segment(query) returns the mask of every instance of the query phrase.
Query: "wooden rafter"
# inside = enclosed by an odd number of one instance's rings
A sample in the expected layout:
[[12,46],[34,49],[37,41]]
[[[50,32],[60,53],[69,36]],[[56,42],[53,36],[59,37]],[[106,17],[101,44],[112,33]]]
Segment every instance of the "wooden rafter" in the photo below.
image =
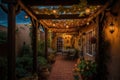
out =
[[42,24],[44,28],[49,29],[47,24],[46,24],[42,21],[40,19],[40,24]]
[[89,18],[88,19],[87,21],[89,22],[99,15],[101,13],[109,6],[110,2],[107,3],[97,12]]
[[66,29],[68,28],[64,29],[58,28],[60,29],[52,28],[48,28],[53,31],[58,31],[56,30],[61,31],[76,31],[79,30],[75,28],[73,29],[70,28]]
[[58,33],[59,34],[64,33],[68,35],[78,35],[80,33],[76,32],[55,32],[53,33]]
[[[77,19],[77,20],[75,20],[74,22],[72,21],[61,20],[61,21],[57,20],[55,22],[51,20],[42,20],[49,28],[56,28],[56,29],[59,29],[60,28],[60,29],[66,29],[66,24],[70,29],[74,29],[75,28],[79,29],[80,27],[87,23],[87,19]],[[55,25],[52,25],[55,24]],[[71,23],[70,23],[71,22]],[[72,22],[73,22],[73,23]]]
[[42,19],[82,19],[90,17],[88,16],[84,16],[80,17],[79,14],[65,14],[56,16],[54,15],[41,14],[37,14],[36,16],[39,20]]
[[[54,28],[52,29],[66,29],[66,27],[61,27],[63,28],[59,27],[55,27],[51,26],[53,27],[49,26],[48,28],[50,29]],[[69,29],[79,29],[79,25],[78,27],[69,27]]]
[[78,31],[64,31],[66,30],[62,31],[56,30],[57,31],[53,31],[51,32],[60,33],[78,33]]
[[1,9],[6,13],[8,13],[8,9],[5,5],[1,4],[0,5]]
[[20,5],[18,3],[16,6],[16,15],[20,13],[21,9]]
[[26,4],[32,6],[45,6],[58,5],[70,5],[77,4],[81,1],[77,0],[21,0]]
[[[61,32],[69,32],[67,31],[72,32],[70,31],[75,32],[77,32],[75,31],[80,29],[79,28],[78,26],[77,29],[75,25],[76,30],[74,28],[68,29],[66,31],[65,27],[62,28],[58,26],[57,28],[53,27],[52,29],[52,25],[51,27],[48,23],[44,23],[46,22],[39,20],[42,19],[81,19],[79,18],[84,19],[86,19],[84,18],[86,17],[79,17],[79,14],[68,14],[56,16],[54,15],[38,14],[40,15],[36,14],[35,13],[32,8],[25,5],[27,3],[24,1],[31,2],[26,0],[25,1],[21,0],[23,1],[19,0],[18,0],[18,4],[26,11],[28,15],[32,17],[34,19],[40,22],[46,29],[50,29],[55,32],[58,32],[56,31]],[[86,23],[91,21],[92,20],[103,11],[106,9],[109,4],[108,2],[107,4],[104,5],[106,6],[104,6],[94,14],[91,15],[87,17],[86,18],[87,18],[89,19],[85,22],[84,20],[84,23]],[[37,2],[36,0],[34,1]],[[30,4],[29,6],[31,6]]]
[[18,0],[18,3],[25,12],[31,17],[37,21],[38,21],[37,16],[36,18],[35,14],[30,10],[31,9],[26,6],[24,5],[26,4],[22,4],[24,3],[20,0]]
[[73,29],[50,29],[51,31],[56,32],[77,32],[79,30]]

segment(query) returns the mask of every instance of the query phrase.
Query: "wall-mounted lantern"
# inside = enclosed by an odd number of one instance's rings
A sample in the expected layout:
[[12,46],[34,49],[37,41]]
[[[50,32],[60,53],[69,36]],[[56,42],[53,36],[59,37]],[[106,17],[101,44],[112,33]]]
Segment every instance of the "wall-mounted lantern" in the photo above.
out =
[[113,22],[111,22],[109,26],[109,30],[111,34],[113,33],[115,29],[114,26]]

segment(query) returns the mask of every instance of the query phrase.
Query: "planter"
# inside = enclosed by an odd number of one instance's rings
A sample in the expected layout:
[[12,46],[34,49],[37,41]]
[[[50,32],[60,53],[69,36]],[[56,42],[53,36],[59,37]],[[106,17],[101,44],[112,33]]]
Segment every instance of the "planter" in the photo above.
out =
[[73,74],[74,80],[79,80],[79,72],[74,72]]
[[55,58],[51,60],[51,63],[54,64],[56,60]]
[[29,77],[25,77],[17,80],[38,80],[38,76],[31,76]]
[[40,73],[41,78],[43,79],[47,79],[50,73],[48,69],[49,68],[43,68]]
[[81,75],[82,80],[94,80],[94,76],[85,76]]

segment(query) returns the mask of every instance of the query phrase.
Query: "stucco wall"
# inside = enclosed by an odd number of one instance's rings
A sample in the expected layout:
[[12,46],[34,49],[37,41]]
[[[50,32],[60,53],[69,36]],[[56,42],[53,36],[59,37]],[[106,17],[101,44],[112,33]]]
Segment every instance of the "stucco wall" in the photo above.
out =
[[[113,12],[117,12],[118,14],[118,16],[114,16],[109,13],[109,12],[105,15],[107,15],[107,25],[106,23],[104,31],[105,33],[105,39],[109,41],[110,41],[111,46],[110,61],[108,64],[109,75],[108,76],[108,80],[120,80],[120,8],[119,10],[120,6],[120,4],[119,6],[120,0],[119,1],[118,3],[117,1],[117,3],[113,8]],[[112,21],[114,23],[114,27],[115,29],[113,33],[111,34],[109,31],[109,25]]]
[[87,26],[80,30],[79,35],[75,37],[75,42],[74,47],[80,51],[82,51],[82,46],[83,44],[83,51],[85,59],[93,60],[95,57],[96,56],[88,55],[86,52],[86,42],[90,40],[88,39],[86,39],[86,35],[84,35],[84,41],[82,42],[83,43],[79,45],[79,39],[83,38],[82,32],[83,33],[88,33],[89,31],[93,31],[95,35],[96,36],[95,32],[96,33],[97,24],[93,22],[91,24]]
[[18,55],[21,49],[21,46],[22,48],[24,41],[26,44],[27,45],[31,45],[31,42],[30,31],[29,27],[23,24],[17,24],[19,25],[15,25],[17,26],[16,33],[16,52]]

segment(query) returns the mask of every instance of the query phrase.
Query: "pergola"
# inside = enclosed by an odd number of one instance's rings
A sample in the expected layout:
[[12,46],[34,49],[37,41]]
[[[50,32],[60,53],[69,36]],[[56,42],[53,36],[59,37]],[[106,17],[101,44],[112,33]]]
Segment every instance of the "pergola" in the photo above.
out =
[[[83,30],[81,29],[85,27],[83,26],[87,26],[87,23],[91,23],[94,19],[98,24],[97,38],[99,39],[97,42],[97,54],[99,54],[101,44],[98,44],[102,42],[102,36],[101,36],[103,28],[101,24],[102,22],[102,18],[103,14],[102,14],[109,5],[111,1],[109,2],[106,1],[108,0],[87,0],[87,6],[85,9],[85,10],[91,6],[95,6],[95,9],[92,13],[88,11],[89,14],[83,13],[85,14],[80,15],[80,13],[85,12],[83,11],[79,13],[74,13],[66,14],[61,12],[60,14],[55,12],[57,11],[55,10],[61,10],[61,6],[69,6],[76,4],[77,6],[80,2],[81,1],[85,1],[83,0],[46,0],[2,0],[3,3],[7,3],[8,5],[8,7],[6,7],[2,4],[0,4],[0,6],[7,14],[8,12],[8,80],[15,80],[15,67],[16,62],[15,45],[15,34],[16,24],[15,20],[16,14],[17,14],[22,10],[23,10],[28,14],[26,15],[30,16],[33,28],[33,40],[34,44],[32,45],[33,47],[33,66],[34,72],[37,72],[37,31],[40,24],[45,28],[45,49],[46,59],[47,57],[47,38],[48,30],[51,30],[52,32],[59,33],[69,33],[78,34],[79,30]],[[62,5],[56,9],[56,7],[54,11],[53,9],[55,8],[52,8],[53,13],[47,9],[46,11],[42,9],[39,8],[39,6],[60,6],[58,5]],[[78,9],[75,10],[76,11],[69,10],[68,9],[68,13],[70,11],[74,12],[77,11]],[[64,7],[63,11],[66,11]],[[75,9],[75,7],[74,7],[71,9]],[[67,23],[65,25],[65,22],[69,22]],[[97,58],[99,59],[98,56]]]

